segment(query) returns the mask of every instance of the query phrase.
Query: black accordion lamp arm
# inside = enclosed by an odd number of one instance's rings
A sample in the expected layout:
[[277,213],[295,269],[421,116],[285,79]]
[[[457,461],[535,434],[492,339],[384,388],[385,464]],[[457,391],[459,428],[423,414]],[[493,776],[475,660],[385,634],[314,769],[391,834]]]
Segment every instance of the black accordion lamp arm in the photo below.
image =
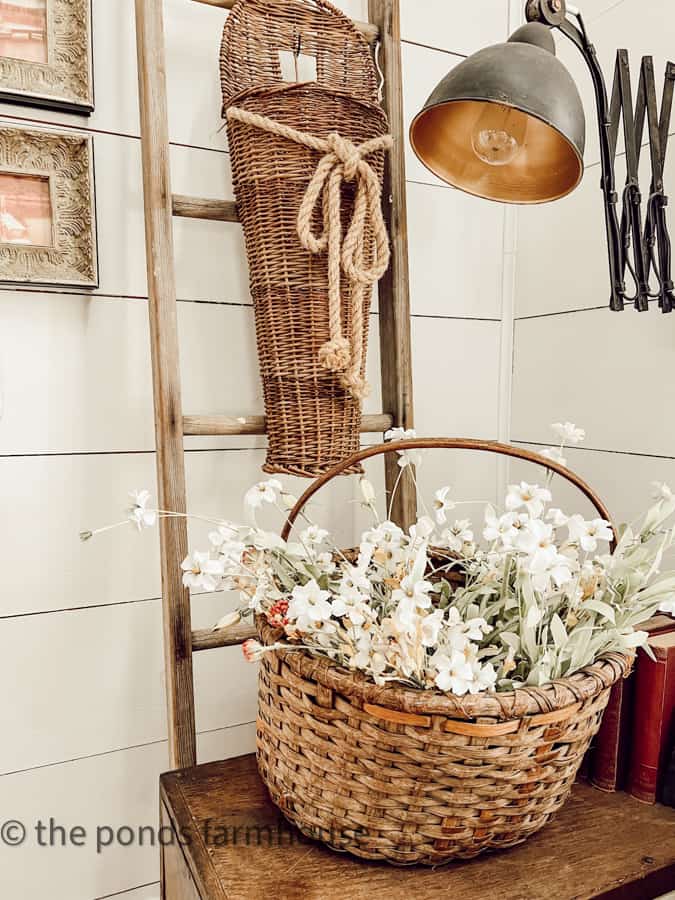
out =
[[[670,312],[675,306],[675,296],[672,275],[671,250],[665,211],[668,201],[664,191],[663,176],[675,81],[675,66],[668,62],[660,118],[657,110],[653,63],[650,57],[643,58],[635,112],[631,88],[628,55],[625,50],[618,51],[611,104],[608,97],[607,85],[593,45],[590,41],[580,11],[563,0],[528,0],[525,13],[528,22],[538,22],[559,30],[578,48],[591,74],[597,109],[601,167],[611,286],[610,309],[620,311],[628,301],[639,311],[648,310],[650,300],[658,300],[662,312]],[[642,199],[637,172],[646,115],[648,127],[652,169],[652,177],[644,227],[642,223]],[[623,193],[621,222],[617,213],[618,198],[614,168],[619,128],[622,121],[625,138],[627,177]],[[634,293],[629,296],[624,283],[627,268],[635,285]],[[650,277],[653,272],[658,285],[657,291],[650,291]]]

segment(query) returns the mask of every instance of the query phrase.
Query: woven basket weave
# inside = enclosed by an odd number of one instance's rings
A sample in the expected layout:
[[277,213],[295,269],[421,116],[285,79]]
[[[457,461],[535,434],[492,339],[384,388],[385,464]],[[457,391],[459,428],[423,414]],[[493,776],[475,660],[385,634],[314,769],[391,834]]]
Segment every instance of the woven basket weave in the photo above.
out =
[[[264,471],[314,477],[358,450],[362,405],[344,389],[337,377],[319,364],[319,348],[329,339],[328,270],[326,254],[314,255],[302,247],[297,232],[297,212],[322,153],[232,119],[228,124],[233,179],[239,215],[244,231],[266,413],[269,447]],[[356,144],[387,133],[386,117],[378,106],[311,83],[256,89],[237,96],[235,106],[323,138],[336,131]],[[351,333],[350,283],[343,277],[341,285],[343,335]],[[342,191],[343,232],[352,217],[355,193],[353,184],[344,184]],[[365,372],[370,297],[363,302],[362,376]],[[369,163],[381,179],[385,154],[380,150],[369,157]],[[316,211],[315,231],[322,230],[320,211]],[[368,232],[364,240],[372,242],[372,234]]]
[[[333,847],[369,859],[383,859],[398,865],[418,864],[435,865],[518,844],[545,825],[566,800],[583,757],[599,727],[612,684],[629,673],[632,659],[612,653],[570,676],[537,688],[523,688],[512,692],[456,696],[389,685],[380,688],[364,675],[335,666],[330,660],[299,651],[278,650],[264,654],[260,669],[257,735],[258,768],[274,802],[300,831]],[[405,442],[393,446],[450,446],[490,450],[538,462],[563,474],[594,500],[593,492],[571,473],[527,451],[469,441]],[[259,617],[258,628],[263,643],[272,644],[281,635]],[[316,485],[312,485],[289,517],[291,524]],[[383,449],[372,448],[354,456],[357,462]],[[598,500],[597,507],[603,518],[607,512]]]
[[251,88],[283,83],[280,53],[309,55],[316,59],[316,83],[327,88],[343,91],[358,99],[373,102],[378,100],[378,78],[370,48],[351,20],[326,0],[239,0],[228,15],[223,34],[220,53],[220,69],[223,98],[223,114],[236,95]]
[[[303,246],[297,234],[299,206],[323,154],[230,117],[227,124],[235,194],[246,243],[269,440],[265,471],[313,477],[327,470],[359,448],[361,401],[346,389],[338,374],[319,365],[319,351],[330,338],[327,253],[313,254]],[[325,0],[239,0],[226,20],[221,49],[221,74],[224,116],[232,106],[325,140],[333,132],[356,145],[388,133],[386,118],[377,103],[378,79],[369,45],[347,17]],[[309,55],[316,59],[316,82],[283,83],[280,53]],[[368,289],[363,303],[357,304],[364,322],[355,321],[357,355],[353,356],[353,380],[365,379],[370,293]],[[351,284],[344,274],[340,279],[341,335],[352,334]],[[354,210],[355,185],[344,182],[341,193],[342,235],[346,232]],[[381,183],[384,163],[384,151],[377,151],[366,158]],[[321,211],[317,208],[312,230],[317,235],[324,227]],[[363,244],[368,251],[374,246],[372,228],[366,227]]]

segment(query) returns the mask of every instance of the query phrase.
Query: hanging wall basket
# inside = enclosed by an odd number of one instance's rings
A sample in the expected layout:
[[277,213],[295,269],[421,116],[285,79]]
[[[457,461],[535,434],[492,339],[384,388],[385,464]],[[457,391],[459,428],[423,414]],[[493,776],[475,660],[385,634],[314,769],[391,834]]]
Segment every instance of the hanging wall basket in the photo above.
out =
[[[264,471],[314,477],[358,449],[362,402],[367,392],[365,373],[371,289],[389,265],[389,244],[382,215],[381,192],[385,152],[391,145],[386,118],[374,99],[377,92],[374,68],[367,43],[344,16],[326,2],[274,4],[261,0],[241,0],[226,23],[221,63],[224,105],[238,213],[244,230],[266,412],[269,447]],[[283,84],[280,53],[299,53],[313,57],[317,81]]]

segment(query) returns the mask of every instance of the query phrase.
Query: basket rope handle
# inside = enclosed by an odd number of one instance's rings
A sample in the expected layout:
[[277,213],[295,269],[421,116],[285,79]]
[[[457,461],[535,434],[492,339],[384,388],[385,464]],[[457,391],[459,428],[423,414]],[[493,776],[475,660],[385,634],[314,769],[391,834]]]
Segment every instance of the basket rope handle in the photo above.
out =
[[615,539],[610,546],[613,551],[618,536],[607,509],[595,492],[580,476],[563,466],[539,454],[503,443],[461,438],[416,438],[412,439],[386,442],[363,449],[355,453],[318,477],[303,493],[289,514],[281,534],[282,539],[287,540],[296,520],[310,499],[327,483],[348,469],[365,460],[375,456],[400,450],[421,449],[452,449],[473,450],[493,453],[534,463],[558,474],[576,487],[592,504],[600,517],[610,522]]

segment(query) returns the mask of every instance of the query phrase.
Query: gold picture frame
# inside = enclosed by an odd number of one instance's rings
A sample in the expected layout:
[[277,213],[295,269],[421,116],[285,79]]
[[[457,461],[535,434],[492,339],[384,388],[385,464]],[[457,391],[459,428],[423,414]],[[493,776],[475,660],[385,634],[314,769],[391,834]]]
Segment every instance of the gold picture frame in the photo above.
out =
[[0,123],[0,283],[54,285],[91,289],[98,286],[98,269],[94,183],[93,138],[82,133],[18,128]]
[[87,115],[94,110],[92,65],[91,16],[91,0],[0,0],[0,100],[28,105],[34,105]]

